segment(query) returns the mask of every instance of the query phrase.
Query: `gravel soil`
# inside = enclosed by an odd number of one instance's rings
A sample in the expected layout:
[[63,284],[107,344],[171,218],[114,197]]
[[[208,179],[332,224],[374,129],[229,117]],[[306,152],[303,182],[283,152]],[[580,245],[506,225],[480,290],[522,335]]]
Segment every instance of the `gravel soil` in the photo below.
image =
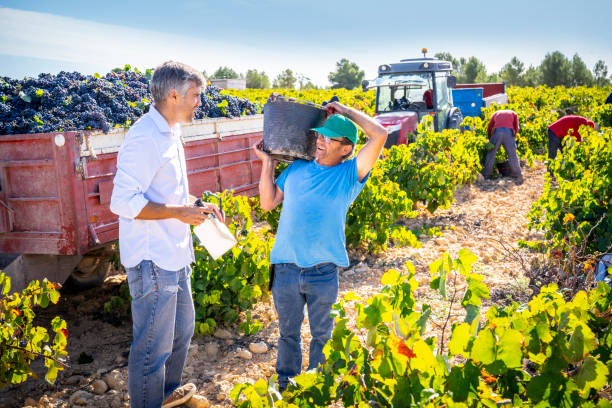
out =
[[[533,291],[525,274],[540,255],[516,249],[518,239],[535,239],[541,236],[526,229],[527,214],[542,190],[546,169],[541,163],[524,170],[525,183],[517,186],[511,179],[481,180],[456,192],[456,201],[450,208],[430,214],[422,210],[417,218],[402,221],[409,229],[424,231],[419,237],[422,248],[390,248],[382,254],[351,253],[351,266],[340,272],[340,297],[351,291],[365,299],[380,290],[380,278],[389,268],[401,269],[408,260],[414,264],[419,285],[415,295],[419,303],[429,304],[433,311],[427,334],[440,337],[449,312],[447,302],[429,288],[430,275],[428,265],[445,252],[455,255],[462,248],[467,248],[479,258],[474,270],[482,275],[491,292],[491,299],[484,302],[485,308],[492,304],[506,305],[513,301],[523,302],[529,299]],[[70,368],[61,372],[55,385],[32,379],[21,385],[8,387],[0,392],[0,407],[21,407],[30,405],[42,407],[63,407],[74,406],[129,407],[127,392],[127,359],[131,337],[131,319],[119,313],[107,314],[103,305],[125,285],[125,275],[116,272],[100,287],[76,294],[63,294],[58,304],[37,312],[37,324],[46,325],[58,314],[67,321],[69,335],[68,347]],[[274,374],[278,328],[272,303],[270,299],[257,303],[253,315],[264,323],[264,328],[254,336],[241,336],[234,326],[215,336],[194,336],[184,373],[184,380],[195,382],[199,394],[207,398],[211,406],[230,406],[229,393],[235,384],[254,381]],[[95,394],[93,386],[96,381],[107,377],[110,373],[121,380],[106,392]],[[307,352],[310,338],[307,317],[302,329],[303,338],[304,368],[308,365]],[[453,306],[445,335],[447,339],[451,322],[463,319],[461,306]],[[247,353],[252,344],[262,342],[268,347],[265,353]],[[443,236],[429,236],[424,230],[437,228]],[[43,363],[36,361],[33,368],[44,377]],[[458,294],[466,286],[459,280],[457,284]]]

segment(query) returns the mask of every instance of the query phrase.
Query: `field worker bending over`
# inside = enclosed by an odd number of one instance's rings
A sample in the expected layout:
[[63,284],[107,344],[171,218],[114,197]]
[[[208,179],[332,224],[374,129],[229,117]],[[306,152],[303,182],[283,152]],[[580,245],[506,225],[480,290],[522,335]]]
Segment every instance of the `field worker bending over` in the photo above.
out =
[[[308,307],[311,338],[308,369],[313,369],[324,361],[322,350],[325,344],[331,337],[334,319],[330,317],[331,307],[337,300],[338,288],[337,266],[347,267],[349,262],[345,246],[345,223],[348,210],[364,186],[371,170],[380,155],[387,137],[387,130],[367,115],[337,102],[331,102],[324,107],[333,115],[328,117],[323,127],[312,129],[318,133],[316,154],[313,161],[297,160],[288,166],[278,178],[274,180],[275,161],[261,149],[261,144],[253,146],[255,152],[262,161],[262,171],[259,186],[261,207],[268,212],[283,202],[276,239],[270,256],[271,270],[271,288],[278,318],[280,334],[276,366],[280,392],[285,390],[291,378],[299,374],[302,367],[301,338],[301,328],[304,317],[304,306]],[[353,121],[363,129],[368,139],[356,157],[351,158],[357,141],[357,129]]]
[[579,131],[580,126],[590,126],[591,128],[595,128],[594,122],[582,116],[568,115],[559,119],[548,127],[548,157],[551,161],[555,158],[558,150],[563,150],[562,141],[565,136],[572,136],[576,138],[579,143],[583,139]]
[[213,212],[223,221],[223,216],[215,204],[206,204],[202,209],[193,205],[196,197],[190,197],[180,125],[192,121],[194,112],[201,104],[202,86],[205,82],[200,72],[184,64],[176,62],[166,62],[155,69],[150,85],[154,102],[149,111],[132,126],[120,148],[110,207],[111,211],[119,215],[119,240],[121,261],[126,270],[132,302],[133,340],[129,353],[128,382],[131,407],[175,407],[189,400],[196,390],[195,384],[180,385],[182,373],[195,323],[195,315],[190,283],[191,265],[194,260],[192,239],[189,225],[198,225],[207,219],[207,213]]
[[490,142],[494,147],[487,153],[482,174],[485,178],[489,178],[491,174],[495,160],[496,153],[502,144],[508,157],[512,177],[515,179],[516,183],[521,184],[523,180],[521,169],[516,150],[517,148],[515,137],[518,133],[519,127],[517,114],[511,110],[499,110],[492,115],[487,128],[487,132]]

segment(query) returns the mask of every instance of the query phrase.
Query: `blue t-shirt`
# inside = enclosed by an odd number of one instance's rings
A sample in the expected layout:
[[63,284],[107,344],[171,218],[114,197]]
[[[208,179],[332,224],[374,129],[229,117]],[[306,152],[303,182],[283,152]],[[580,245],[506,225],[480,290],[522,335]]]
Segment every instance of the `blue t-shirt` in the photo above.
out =
[[330,262],[340,266],[348,266],[349,262],[345,247],[345,226],[348,209],[362,189],[369,175],[360,182],[358,178],[356,158],[352,159],[331,167],[320,165],[314,161],[296,160],[276,179],[276,184],[284,193],[283,205],[275,241],[270,257],[272,264],[281,263],[293,263],[300,267],[309,267],[322,263]]

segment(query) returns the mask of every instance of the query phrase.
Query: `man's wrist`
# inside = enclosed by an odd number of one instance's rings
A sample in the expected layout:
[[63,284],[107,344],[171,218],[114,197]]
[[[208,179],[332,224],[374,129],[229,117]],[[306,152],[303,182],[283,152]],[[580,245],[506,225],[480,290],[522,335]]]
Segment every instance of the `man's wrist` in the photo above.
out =
[[340,113],[344,116],[350,119],[352,115],[352,114],[355,110],[352,108],[347,106],[343,106],[344,110]]
[[164,206],[168,216],[168,218],[171,218],[180,219],[182,215],[182,211],[185,206],[184,205],[166,204]]

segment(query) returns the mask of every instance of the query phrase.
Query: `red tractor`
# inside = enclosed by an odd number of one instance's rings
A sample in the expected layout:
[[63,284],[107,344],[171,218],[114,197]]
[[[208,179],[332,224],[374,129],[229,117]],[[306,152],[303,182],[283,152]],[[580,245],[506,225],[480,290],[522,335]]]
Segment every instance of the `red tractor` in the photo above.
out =
[[[480,107],[485,107],[493,103],[507,103],[507,97],[505,93],[505,84],[479,84],[457,85],[455,76],[451,75],[452,64],[447,61],[424,57],[415,59],[404,59],[398,63],[379,65],[378,76],[374,81],[363,81],[362,85],[363,91],[376,87],[376,100],[375,105],[376,119],[388,129],[389,135],[385,147],[409,143],[416,133],[417,126],[425,116],[432,116],[435,131],[459,128],[464,116],[480,116]],[[455,98],[459,103],[453,104]],[[427,51],[423,49],[424,56]]]

